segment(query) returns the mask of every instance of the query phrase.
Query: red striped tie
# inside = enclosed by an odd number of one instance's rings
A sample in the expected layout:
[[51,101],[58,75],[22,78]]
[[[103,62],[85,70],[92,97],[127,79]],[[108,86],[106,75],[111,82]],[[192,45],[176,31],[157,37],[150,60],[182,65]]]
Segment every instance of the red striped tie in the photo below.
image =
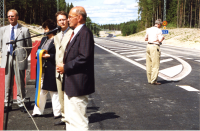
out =
[[74,30],[71,35],[70,39],[66,47],[64,55],[63,62],[63,64],[66,56],[68,45],[69,47],[70,42],[74,35]]

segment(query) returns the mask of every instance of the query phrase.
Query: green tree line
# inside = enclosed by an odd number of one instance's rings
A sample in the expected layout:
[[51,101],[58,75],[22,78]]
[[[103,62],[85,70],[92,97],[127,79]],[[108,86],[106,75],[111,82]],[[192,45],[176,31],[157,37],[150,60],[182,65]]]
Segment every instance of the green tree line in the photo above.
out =
[[[57,11],[57,5],[58,3],[59,11],[64,11],[68,13],[69,13],[70,9],[74,7],[72,3],[66,3],[65,0],[59,0],[57,3],[57,0],[4,0],[5,14],[5,16],[7,16],[6,14],[8,10],[12,9],[16,9],[18,11],[19,15],[19,20],[21,20],[29,24],[36,24],[41,25],[45,20],[50,19],[56,20],[55,15],[55,14]],[[87,19],[86,24],[94,34],[99,35],[99,32],[100,28],[95,22],[94,24],[88,16]]]
[[[155,24],[155,20],[160,18],[160,19],[164,20],[164,4],[165,0],[137,0],[138,4],[138,12],[139,16],[138,20],[124,23],[116,24],[109,24],[101,25],[102,30],[103,29],[116,30],[121,30],[123,35],[128,35],[144,30],[149,27],[153,26]],[[167,27],[184,28],[184,27],[195,28],[200,28],[200,0],[166,0],[166,20],[168,23]]]
[[137,25],[138,27],[138,23],[137,19],[135,22],[134,20],[132,21],[126,22],[118,24],[110,24],[100,25],[100,28],[103,30],[121,30],[123,36],[125,36],[133,34],[138,32]]
[[[19,19],[29,24],[37,24],[41,25],[45,20],[50,19],[51,19],[55,20],[55,14],[57,11],[57,0],[3,0],[5,1],[4,5],[5,9],[5,16],[7,16],[7,14],[6,14],[9,9],[15,9],[18,11],[19,15]],[[73,6],[73,4],[66,3],[65,0],[59,0],[59,11],[63,10],[64,11],[69,12],[69,11]]]
[[[166,21],[170,24],[168,26],[176,27],[178,28],[185,27],[196,28],[200,28],[200,0],[166,0]],[[139,8],[138,12],[140,15],[139,19],[140,21],[138,27],[140,30],[144,30],[144,29],[154,25],[154,21],[159,18],[164,19],[164,2],[165,0],[139,0]]]

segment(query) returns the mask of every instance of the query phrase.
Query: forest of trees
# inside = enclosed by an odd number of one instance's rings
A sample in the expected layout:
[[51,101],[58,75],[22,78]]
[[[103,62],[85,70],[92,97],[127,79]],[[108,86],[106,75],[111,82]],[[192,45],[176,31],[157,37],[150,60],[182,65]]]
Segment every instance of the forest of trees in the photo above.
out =
[[[55,15],[55,14],[57,11],[57,0],[4,0],[5,4],[4,3],[5,11],[5,16],[7,16],[6,14],[9,9],[15,9],[18,11],[19,15],[19,20],[21,20],[29,24],[34,24],[41,25],[45,20],[50,19],[56,20]],[[100,28],[97,24],[92,22],[92,21],[88,16],[87,18],[86,24],[90,29],[91,31],[97,35],[99,35],[99,32]],[[69,13],[70,9],[74,7],[72,3],[70,4],[65,2],[65,0],[59,0],[59,11],[61,11],[61,10],[66,12]]]
[[[15,9],[18,11],[19,15],[19,19],[27,23],[32,24],[37,24],[41,25],[46,19],[51,19],[55,20],[55,14],[57,11],[57,0],[4,0],[5,2],[5,13],[10,9]],[[73,7],[73,4],[66,3],[65,0],[59,0],[59,10],[63,10],[67,12]]]
[[[169,24],[168,26],[176,27],[178,28],[185,27],[196,28],[200,28],[200,0],[166,0],[166,19]],[[139,10],[140,17],[139,19],[140,21],[138,26],[139,30],[143,30],[153,25],[155,20],[159,18],[161,18],[163,21],[164,4],[164,0],[139,0]]]
[[[138,10],[139,18],[135,21],[130,21],[125,23],[117,24],[109,24],[101,25],[102,30],[103,29],[116,30],[121,30],[123,35],[128,35],[144,30],[149,27],[153,26],[156,19],[160,18],[164,21],[164,15],[163,17],[164,11],[164,0],[138,0],[139,9]],[[180,28],[184,27],[191,28],[200,28],[200,0],[166,0],[166,20],[168,23],[167,27],[171,27]]]

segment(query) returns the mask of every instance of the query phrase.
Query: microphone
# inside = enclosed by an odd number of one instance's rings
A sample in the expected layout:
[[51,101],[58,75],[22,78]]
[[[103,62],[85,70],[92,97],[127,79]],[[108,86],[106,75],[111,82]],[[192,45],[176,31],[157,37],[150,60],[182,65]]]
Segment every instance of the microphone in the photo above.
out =
[[60,31],[59,32],[61,31],[61,26],[57,26],[56,28],[48,32],[44,33],[46,35],[50,34],[56,31]]

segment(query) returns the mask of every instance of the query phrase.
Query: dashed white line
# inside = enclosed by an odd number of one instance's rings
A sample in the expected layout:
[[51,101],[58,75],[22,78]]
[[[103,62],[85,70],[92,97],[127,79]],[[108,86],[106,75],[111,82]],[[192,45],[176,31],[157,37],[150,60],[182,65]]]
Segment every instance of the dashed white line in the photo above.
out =
[[190,86],[186,85],[176,85],[180,87],[181,87],[181,88],[186,90],[189,91],[198,91],[196,92],[200,91]]
[[135,59],[135,61],[147,60],[145,59],[147,58],[138,58],[140,59]]
[[131,51],[133,52],[129,52],[119,53],[120,54],[131,54],[136,53],[143,52],[145,51]]
[[140,53],[142,54],[130,55],[125,56],[129,58],[130,57],[140,56],[144,55],[144,53]]
[[196,60],[194,61],[200,62],[200,60]]
[[120,52],[129,51],[140,50],[142,49],[127,49],[129,50],[125,49],[127,50],[118,50],[114,52]]
[[171,58],[167,59],[165,59],[160,61],[160,63],[168,62],[174,60]]

